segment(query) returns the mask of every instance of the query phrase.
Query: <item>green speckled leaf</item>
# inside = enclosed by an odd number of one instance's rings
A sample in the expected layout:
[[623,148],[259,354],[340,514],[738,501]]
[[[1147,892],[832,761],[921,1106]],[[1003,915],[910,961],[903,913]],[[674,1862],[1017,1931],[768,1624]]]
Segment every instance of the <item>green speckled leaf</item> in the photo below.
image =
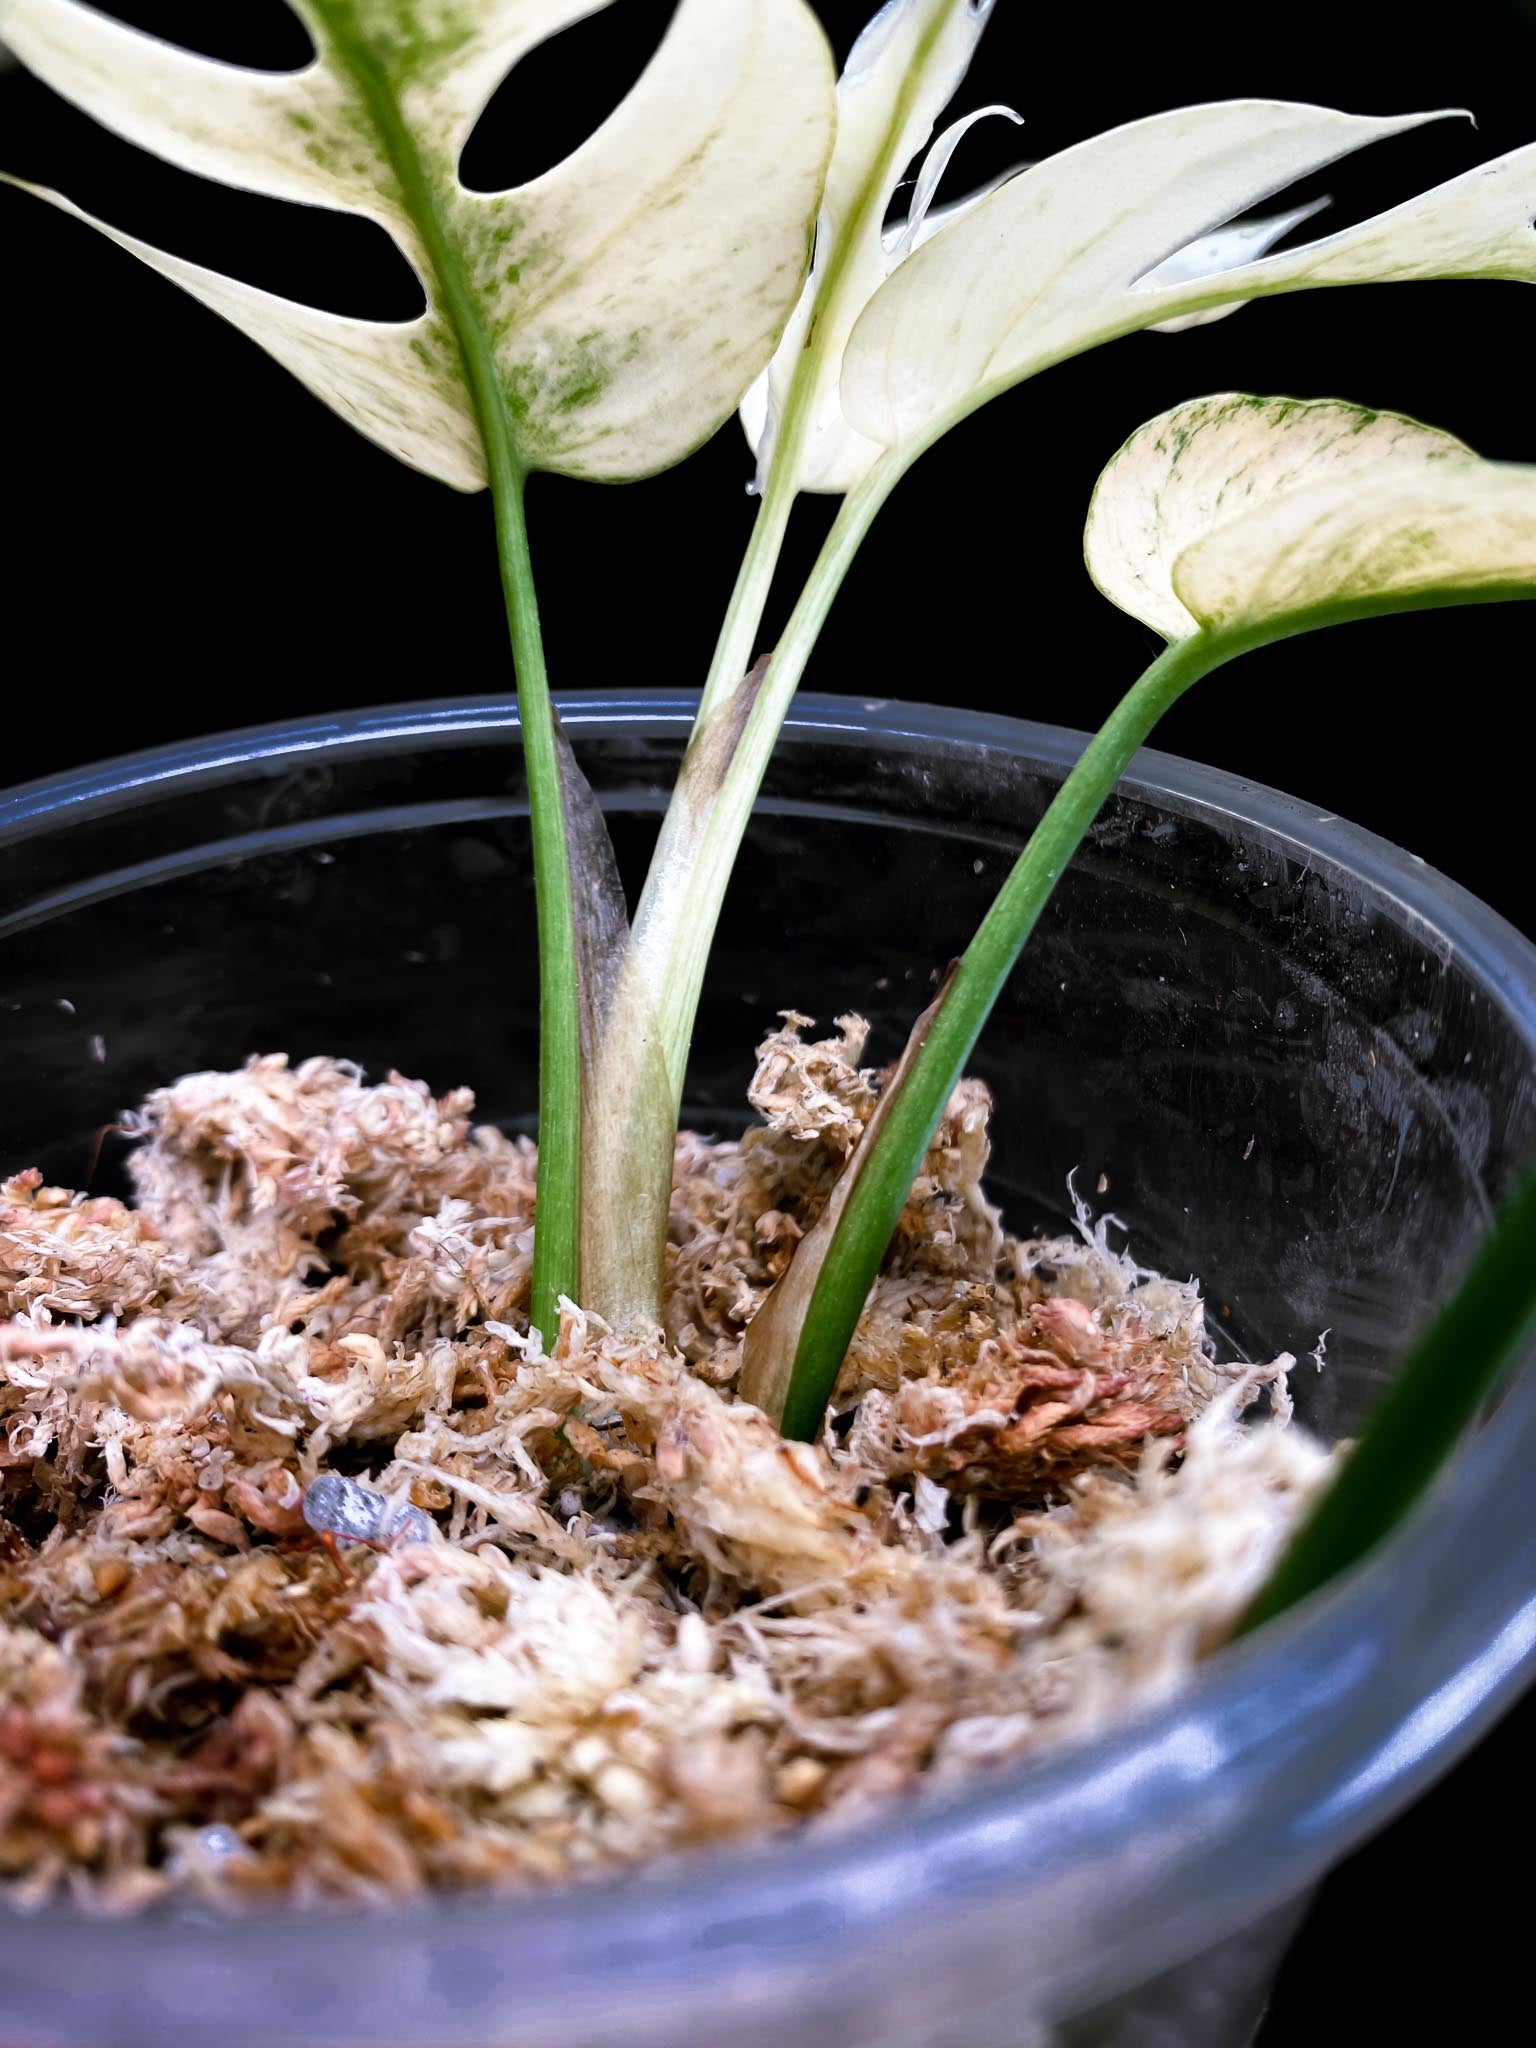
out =
[[877,447],[915,450],[992,395],[1054,363],[1120,335],[1268,294],[1325,285],[1449,276],[1536,280],[1536,146],[1496,160],[1363,223],[1296,249],[1223,267],[1231,245],[1219,245],[1209,274],[1193,277],[1160,270],[1173,250],[1182,251],[1292,182],[1360,147],[1438,116],[1371,118],[1279,102],[1237,101],[1169,112],[1108,132],[1019,173],[926,242],[876,291],[854,330],[843,360],[840,394],[849,423]]
[[[769,356],[798,295],[833,124],[833,83],[824,39],[804,0],[682,0],[668,34],[634,91],[579,150],[544,176],[507,194],[472,194],[457,179],[461,148],[499,82],[528,50],[611,0],[294,0],[316,44],[313,62],[290,75],[246,71],[169,46],[69,0],[0,0],[0,34],[37,75],[127,139],[187,169],[241,188],[367,216],[393,233],[422,278],[428,311],[406,324],[359,321],[296,305],[166,254],[96,220],[91,223],[243,329],[355,426],[405,461],[463,489],[486,480],[467,349],[488,348],[525,466],[610,480],[649,473],[680,459],[726,419]],[[89,220],[53,193],[38,194]]]
[[1173,642],[1202,630],[1233,631],[1355,606],[1393,606],[1475,592],[1536,594],[1536,468],[1483,461],[1452,436],[1406,418],[1333,401],[1303,401],[1222,394],[1178,406],[1139,429],[1105,468],[1096,489],[1084,537],[1089,573],[1110,600]]

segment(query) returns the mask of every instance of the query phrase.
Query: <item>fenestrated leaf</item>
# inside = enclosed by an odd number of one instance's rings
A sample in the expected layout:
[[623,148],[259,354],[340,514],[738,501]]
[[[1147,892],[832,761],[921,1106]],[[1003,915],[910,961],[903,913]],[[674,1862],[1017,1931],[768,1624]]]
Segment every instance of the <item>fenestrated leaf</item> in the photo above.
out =
[[1442,116],[1370,118],[1286,103],[1239,100],[1161,114],[1106,133],[1035,165],[1001,186],[918,249],[876,292],[853,331],[842,365],[841,397],[850,424],[878,448],[915,450],[996,393],[1056,362],[1122,334],[1268,294],[1323,285],[1452,276],[1536,280],[1536,145],[1517,151],[1333,236],[1200,277],[1158,281],[1159,266],[1277,191],[1361,146]]
[[[815,381],[803,400],[807,415],[795,478],[801,489],[844,491],[863,474],[879,450],[865,445],[844,418],[838,397],[839,366],[848,336],[869,297],[891,272],[901,255],[883,233],[886,212],[907,167],[928,142],[937,119],[964,77],[995,0],[888,0],[855,42],[837,88],[837,133],[818,218],[813,270],[769,368],[743,401],[742,419],[763,478],[793,379],[810,371]],[[941,171],[966,124],[960,123],[935,145]],[[924,210],[932,198],[932,184],[924,194]]]
[[1354,606],[1387,607],[1466,593],[1536,590],[1536,468],[1483,461],[1452,436],[1407,418],[1332,401],[1299,401],[1224,394],[1179,405],[1137,431],[1102,472],[1085,532],[1085,557],[1096,584],[1112,601],[1174,642],[1204,629],[1227,632]]
[[295,0],[317,47],[313,63],[294,74],[255,73],[176,49],[69,0],[0,0],[0,31],[36,74],[127,138],[185,168],[247,189],[364,215],[385,225],[418,269],[428,310],[406,324],[352,320],[291,304],[107,230],[120,244],[238,324],[365,433],[410,463],[465,489],[485,482],[472,356],[483,354],[506,402],[523,465],[607,479],[648,473],[679,459],[722,422],[770,354],[804,277],[807,233],[833,131],[833,86],[825,41],[804,0],[683,0],[666,38],[632,93],[583,146],[545,175],[507,194],[472,193],[458,181],[458,154],[500,78],[531,48],[608,0]]

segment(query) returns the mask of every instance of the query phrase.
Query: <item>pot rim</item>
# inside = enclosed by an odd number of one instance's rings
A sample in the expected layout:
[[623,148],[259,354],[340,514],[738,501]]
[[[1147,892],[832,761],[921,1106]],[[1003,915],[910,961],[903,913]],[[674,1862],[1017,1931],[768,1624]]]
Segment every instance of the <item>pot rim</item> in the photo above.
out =
[[[406,740],[426,749],[508,736],[520,730],[516,699],[490,692],[444,700],[417,700],[252,725],[114,756],[98,763],[0,788],[0,846],[33,833],[47,817],[67,825],[111,814],[151,799],[233,780],[252,767],[333,748],[355,758],[392,751]],[[1273,830],[1384,890],[1423,922],[1436,925],[1520,1017],[1536,1049],[1536,943],[1453,879],[1383,837],[1264,783],[1146,746],[1136,753],[1121,782],[1190,807]],[[780,745],[854,732],[903,751],[918,752],[934,742],[1028,757],[1064,770],[1074,763],[1090,736],[1071,727],[913,701],[800,691],[784,721]],[[688,731],[700,693],[640,688],[552,693],[567,734],[624,729],[642,737]]]
[[[646,2001],[708,1994],[728,2025],[722,1982],[758,2007],[785,1991],[801,2023],[856,1969],[911,1976],[916,1949],[974,1947],[962,1927],[1011,1927],[1009,1960],[1049,2004],[1105,1996],[1295,1894],[1467,1749],[1536,1668],[1536,1499],[1520,1500],[1536,1441],[1536,1375],[1524,1370],[1503,1403],[1498,1424],[1465,1444],[1433,1492],[1380,1552],[1326,1593],[1212,1663],[1190,1690],[1089,1742],[1056,1749],[833,1837],[795,1836],[532,1897],[437,1900],[385,1912],[272,1907],[216,1928],[179,1912],[128,1923],[88,1921],[62,1907],[0,1923],[0,1987],[52,1985],[67,2008],[84,1959],[144,1999],[160,2040],[190,2039],[225,2000],[248,2002],[259,1984],[273,2026],[271,1960],[281,1930],[282,1995],[296,2013],[328,2009],[324,2038],[344,2039],[342,2010],[366,2033],[372,2008],[443,2043],[562,2011],[576,2025],[582,1981],[598,1975],[637,2023]],[[1174,808],[1224,817],[1359,878],[1460,957],[1536,1053],[1536,947],[1469,892],[1382,838],[1263,785],[1153,750],[1141,751],[1123,783]],[[316,752],[358,755],[506,740],[519,729],[515,703],[487,696],[290,720],[133,754],[0,793],[0,845]],[[903,701],[802,694],[789,712],[781,747],[842,736],[896,752],[959,744],[1066,769],[1087,737],[1060,727]],[[691,722],[697,694],[632,690],[558,696],[559,712],[579,751],[583,732],[681,737]],[[1105,1938],[1093,1963],[1058,1964],[1051,1947],[1089,1906],[1080,1886],[1090,1870]],[[1138,1882],[1164,1896],[1138,1915],[1102,1881],[1106,1857],[1125,1866],[1127,1888]],[[468,1995],[445,2013],[440,1968],[451,1955]],[[1222,1850],[1241,1839],[1249,1875],[1231,1884]],[[913,1942],[910,1901],[920,1901],[925,1935]]]

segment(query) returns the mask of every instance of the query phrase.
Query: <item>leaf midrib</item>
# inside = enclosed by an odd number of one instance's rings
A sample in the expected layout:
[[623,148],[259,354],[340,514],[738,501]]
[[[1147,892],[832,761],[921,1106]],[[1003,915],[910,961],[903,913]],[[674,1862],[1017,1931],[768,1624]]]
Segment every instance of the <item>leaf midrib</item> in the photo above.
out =
[[403,116],[394,88],[368,43],[353,30],[350,19],[329,17],[327,21],[335,56],[347,69],[360,93],[399,188],[403,207],[420,234],[436,305],[452,329],[493,489],[501,481],[521,483],[527,471],[514,437],[490,338],[456,241],[446,221],[435,184],[412,131]]

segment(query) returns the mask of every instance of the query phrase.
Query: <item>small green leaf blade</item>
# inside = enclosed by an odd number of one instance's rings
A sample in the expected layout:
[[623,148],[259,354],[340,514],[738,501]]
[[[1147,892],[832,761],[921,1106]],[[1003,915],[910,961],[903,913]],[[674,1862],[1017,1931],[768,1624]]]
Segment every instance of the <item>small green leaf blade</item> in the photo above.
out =
[[1457,1290],[1420,1337],[1382,1395],[1335,1479],[1296,1534],[1235,1630],[1239,1636],[1254,1632],[1361,1561],[1395,1529],[1428,1490],[1465,1430],[1525,1353],[1536,1330],[1536,1170],[1531,1170],[1500,1212]]

